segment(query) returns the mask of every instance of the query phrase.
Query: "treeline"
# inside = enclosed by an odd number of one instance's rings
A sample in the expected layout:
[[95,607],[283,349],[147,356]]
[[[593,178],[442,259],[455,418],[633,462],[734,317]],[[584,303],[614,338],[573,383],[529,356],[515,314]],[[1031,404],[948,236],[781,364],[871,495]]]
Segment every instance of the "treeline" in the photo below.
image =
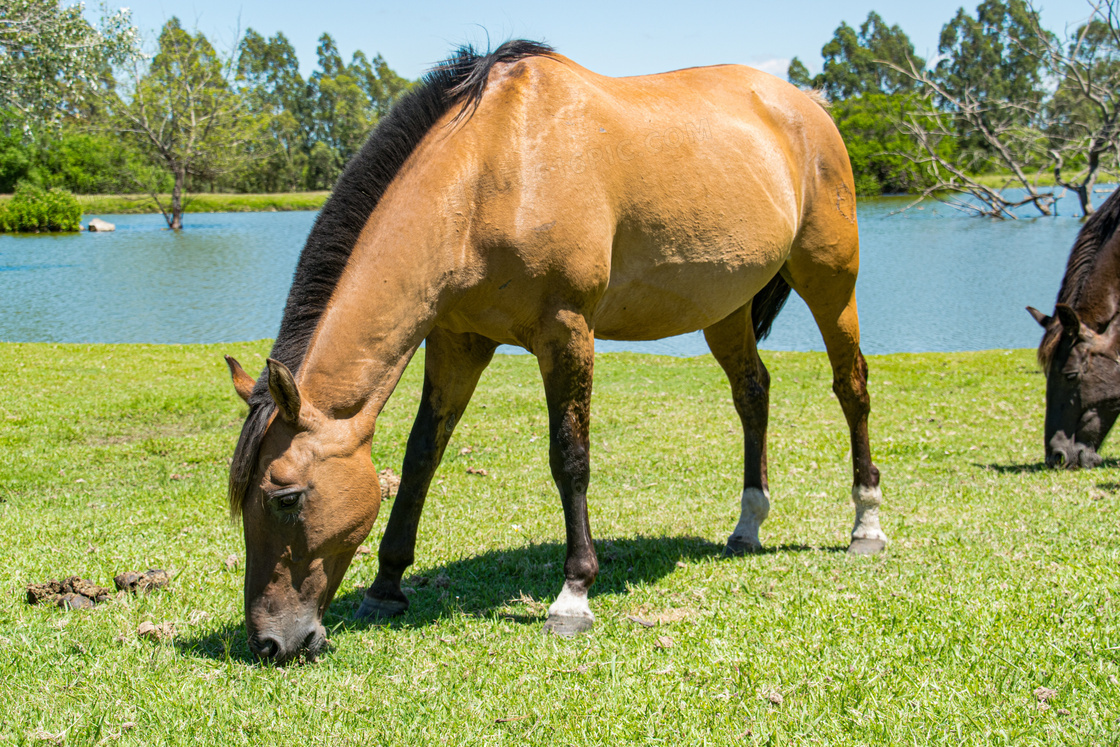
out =
[[[0,108],[0,192],[13,192],[20,183],[81,193],[170,193],[176,186],[176,166],[183,166],[181,190],[191,192],[275,192],[330,189],[346,163],[393,102],[414,83],[398,75],[379,54],[371,58],[360,50],[344,61],[332,36],[325,33],[319,39],[316,68],[306,80],[301,74],[295,50],[282,32],[268,38],[249,28],[232,54],[221,55],[201,32],[185,30],[175,17],[163,26],[155,53],[146,60],[136,53],[124,66],[98,61],[95,82],[58,103],[46,116],[30,116],[16,105]],[[209,118],[210,129],[190,132],[186,119]],[[191,138],[204,148],[198,153],[184,152]]]
[[[843,21],[822,49],[823,69],[813,76],[797,57],[790,62],[787,78],[797,86],[820,90],[832,102],[831,113],[846,142],[861,195],[889,192],[935,195],[973,213],[1013,218],[1017,207],[1028,205],[1045,215],[1053,212],[1057,188],[1074,191],[1087,215],[1093,208],[1094,187],[1103,174],[1115,178],[1120,142],[1120,1],[1098,0],[1085,6],[1088,19],[1059,35],[1043,28],[1036,10],[1024,0],[983,0],[972,15],[962,8],[942,27],[935,60],[928,62],[917,56],[907,33],[872,11],[857,30]],[[1021,190],[1011,194],[1000,188],[1011,186]]]

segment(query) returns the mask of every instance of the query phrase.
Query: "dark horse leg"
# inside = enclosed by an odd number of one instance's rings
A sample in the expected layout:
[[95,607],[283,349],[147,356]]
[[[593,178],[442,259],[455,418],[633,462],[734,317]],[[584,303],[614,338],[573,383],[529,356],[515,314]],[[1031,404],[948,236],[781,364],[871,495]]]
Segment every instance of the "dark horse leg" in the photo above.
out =
[[855,272],[830,267],[823,269],[806,263],[796,263],[791,259],[787,264],[791,287],[799,293],[808,305],[822,334],[833,372],[833,389],[845,415],[850,431],[853,472],[852,498],[855,508],[855,521],[848,550],[854,554],[875,554],[884,549],[888,540],[880,525],[879,508],[882,501],[879,470],[871,461],[868,426],[870,399],[867,388],[868,369],[859,347],[860,336],[855,291]]
[[710,349],[729,379],[734,403],[742,424],[744,439],[744,476],[740,518],[726,545],[725,555],[737,555],[760,551],[759,528],[769,513],[766,449],[766,436],[768,413],[769,374],[758,355],[751,319],[751,305],[747,304],[720,322],[705,329],[704,334]]
[[537,356],[544,383],[550,422],[550,467],[561,497],[565,522],[567,554],[564,569],[565,581],[561,593],[550,607],[544,630],[563,636],[570,636],[589,629],[595,620],[587,601],[588,590],[598,574],[598,564],[590,533],[587,506],[587,493],[590,471],[589,429],[594,349],[593,336],[583,316],[570,312],[560,312],[555,321],[534,341],[533,351]]
[[403,573],[413,563],[418,526],[429,486],[456,425],[461,418],[483,371],[492,358],[497,343],[475,335],[450,333],[436,328],[426,339],[425,374],[420,406],[407,444],[400,484],[379,550],[379,572],[366,593],[358,613],[359,618],[385,618],[405,612],[409,603],[400,586]]

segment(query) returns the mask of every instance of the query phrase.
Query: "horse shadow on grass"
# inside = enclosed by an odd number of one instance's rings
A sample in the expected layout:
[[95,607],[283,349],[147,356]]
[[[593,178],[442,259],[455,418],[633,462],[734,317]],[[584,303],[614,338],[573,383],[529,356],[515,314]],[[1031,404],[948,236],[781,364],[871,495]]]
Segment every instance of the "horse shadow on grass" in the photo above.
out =
[[[1003,474],[1029,474],[1047,471],[1052,468],[1047,467],[1044,461],[1040,461],[1035,463],[1015,464],[985,464],[973,462],[973,466],[981,469],[994,471]],[[1102,464],[1097,468],[1114,468],[1120,465],[1120,459],[1113,457],[1104,458]]]
[[[361,630],[372,627],[425,627],[451,617],[464,614],[485,618],[500,617],[520,624],[542,624],[547,604],[557,595],[563,582],[564,543],[549,542],[508,549],[497,549],[435,566],[405,577],[402,584],[411,605],[404,614],[387,621],[361,621],[354,618],[364,595],[364,588],[353,588],[336,596],[322,621],[328,631]],[[721,560],[725,545],[690,536],[640,537],[596,540],[595,544],[601,570],[591,591],[592,603],[597,596],[627,594],[631,587],[652,583],[690,563]],[[199,636],[176,638],[175,645],[183,655],[254,663],[243,625],[228,623]],[[806,545],[780,545],[763,549],[762,555],[802,552],[844,552],[846,547],[814,547]]]

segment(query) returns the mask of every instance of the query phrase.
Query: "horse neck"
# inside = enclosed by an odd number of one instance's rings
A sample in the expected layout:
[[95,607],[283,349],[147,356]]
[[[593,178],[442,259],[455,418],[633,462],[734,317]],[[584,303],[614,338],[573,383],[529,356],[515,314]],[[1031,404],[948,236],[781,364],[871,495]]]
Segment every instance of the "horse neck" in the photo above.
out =
[[1120,291],[1114,279],[1120,276],[1120,231],[1112,236],[1100,252],[1084,285],[1072,306],[1077,311],[1083,322],[1092,328],[1099,330],[1108,324],[1120,311]]
[[453,279],[459,277],[464,254],[457,231],[436,217],[444,213],[430,200],[409,200],[409,205],[400,205],[382,202],[363,230],[314,335],[298,375],[300,388],[317,408],[336,418],[364,414],[371,435],[374,422],[391,394],[416,350],[434,326],[438,313],[451,294]]

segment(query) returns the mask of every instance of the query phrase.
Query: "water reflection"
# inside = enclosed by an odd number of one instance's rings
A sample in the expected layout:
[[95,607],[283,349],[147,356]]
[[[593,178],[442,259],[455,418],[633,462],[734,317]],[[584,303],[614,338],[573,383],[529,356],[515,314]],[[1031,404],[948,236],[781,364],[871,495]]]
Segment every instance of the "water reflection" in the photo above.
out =
[[[297,257],[314,220],[315,212],[189,214],[187,231],[168,232],[161,216],[103,216],[118,226],[115,233],[24,237],[0,236],[0,340],[13,341],[190,343],[260,339],[275,335]],[[1028,303],[1048,311],[1052,307],[1068,252],[1082,222],[1071,216],[998,222],[964,216],[948,207],[932,204],[898,215],[890,215],[907,203],[900,198],[865,201],[859,204],[862,256],[858,295],[865,353],[941,351],[1034,347],[1040,330],[1023,309]],[[821,350],[821,338],[805,305],[793,295],[763,347],[776,350]],[[673,355],[701,355],[707,352],[701,333],[639,344],[599,341],[598,350],[632,350]],[[1061,205],[1062,212],[1076,212],[1069,197]]]

